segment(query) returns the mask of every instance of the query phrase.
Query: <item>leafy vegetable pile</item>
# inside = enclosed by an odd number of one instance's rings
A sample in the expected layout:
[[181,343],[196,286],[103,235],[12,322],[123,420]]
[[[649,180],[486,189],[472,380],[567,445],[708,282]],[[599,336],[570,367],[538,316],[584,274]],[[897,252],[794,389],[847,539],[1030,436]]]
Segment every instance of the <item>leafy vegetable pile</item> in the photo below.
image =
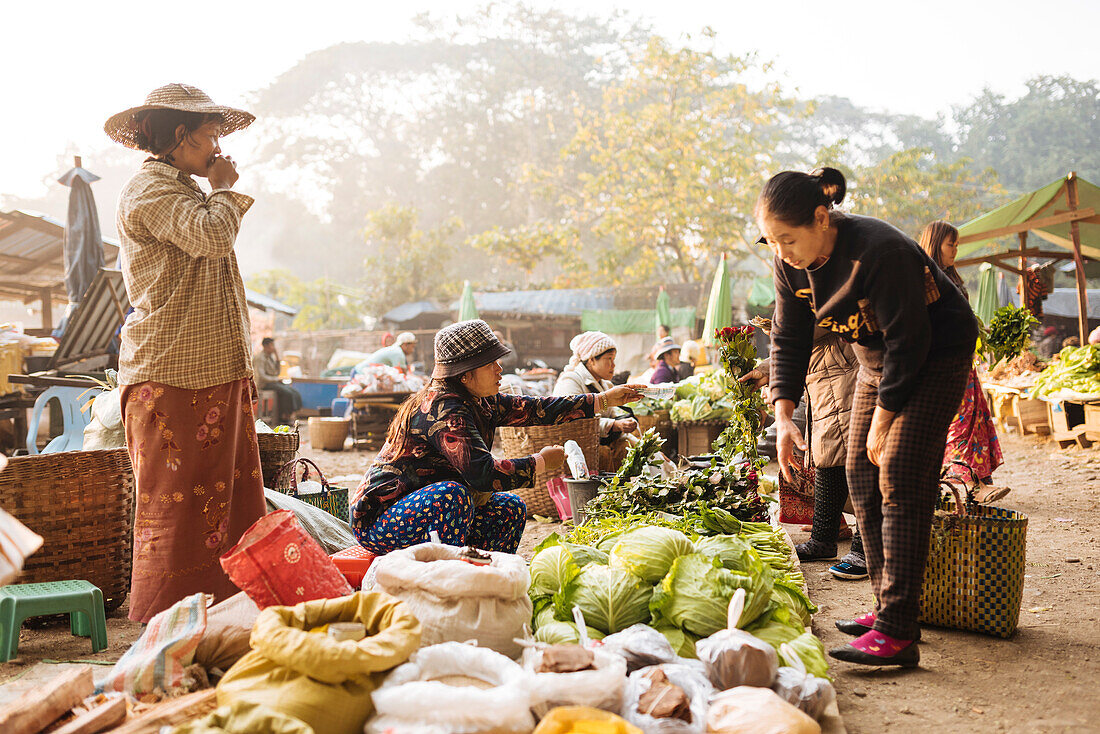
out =
[[[649,624],[663,634],[680,656],[695,658],[695,641],[726,627],[727,606],[736,588],[746,589],[746,605],[737,626],[776,646],[790,641],[809,671],[821,676],[828,675],[823,646],[806,628],[816,608],[802,591],[802,576],[794,570],[783,533],[764,523],[741,523],[727,513],[710,512],[687,520],[665,516],[664,524],[636,524],[637,517],[626,515],[576,529],[570,542],[554,534],[540,544],[531,563],[531,595],[534,604],[533,625],[537,639],[548,641],[576,641],[580,637],[572,616],[574,606],[582,610],[589,637],[596,639],[639,623]],[[712,533],[721,528],[733,528],[736,532],[702,535],[693,530]],[[688,532],[666,525],[679,522]]]
[[1061,350],[1057,359],[1037,376],[1032,393],[1041,396],[1055,393],[1061,390],[1070,390],[1084,394],[1100,394],[1100,345],[1086,345],[1078,348],[1068,347]]
[[677,422],[694,421],[729,420],[737,410],[736,397],[731,393],[725,373],[719,370],[713,370],[700,375],[694,375],[678,383],[675,394],[675,399],[670,408],[670,419]]
[[995,364],[1004,359],[1012,359],[1019,355],[1029,344],[1031,331],[1039,323],[1027,308],[1009,305],[996,309],[989,326],[988,332],[982,336],[982,351],[989,356],[991,364]]

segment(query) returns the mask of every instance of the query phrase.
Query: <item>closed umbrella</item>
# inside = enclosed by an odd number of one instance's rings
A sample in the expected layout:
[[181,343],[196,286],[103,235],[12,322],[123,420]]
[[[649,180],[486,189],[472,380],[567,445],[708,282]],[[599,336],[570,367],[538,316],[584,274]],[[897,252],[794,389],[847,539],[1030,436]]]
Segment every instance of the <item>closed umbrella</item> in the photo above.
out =
[[971,304],[975,313],[984,325],[989,326],[995,312],[1000,305],[996,275],[994,268],[990,263],[985,263],[980,266],[979,284],[976,296]]
[[715,344],[714,334],[715,330],[732,326],[732,304],[726,255],[723,253],[714,277],[707,307],[702,338],[706,345],[711,346]]
[[468,280],[464,282],[464,286],[459,305],[459,310],[458,317],[459,321],[465,321],[479,318],[479,316],[470,282]]
[[68,214],[66,223],[64,248],[65,282],[69,302],[73,305],[79,303],[99,269],[104,266],[103,240],[93,194],[89,184],[101,178],[82,168],[80,157],[75,157],[75,166],[58,179],[60,184],[70,187]]
[[656,301],[656,318],[655,329],[663,324],[671,329],[671,319],[670,298],[663,285],[661,286]]

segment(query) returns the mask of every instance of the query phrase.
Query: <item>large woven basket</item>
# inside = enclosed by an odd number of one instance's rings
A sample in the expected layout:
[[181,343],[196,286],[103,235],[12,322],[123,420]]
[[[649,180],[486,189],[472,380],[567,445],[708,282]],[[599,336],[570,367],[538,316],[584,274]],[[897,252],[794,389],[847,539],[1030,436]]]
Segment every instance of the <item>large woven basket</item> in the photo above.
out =
[[257,436],[263,480],[265,487],[282,491],[287,491],[291,487],[289,474],[279,475],[279,469],[296,458],[300,443],[300,435],[296,430],[292,433],[258,433]]
[[90,581],[102,591],[108,612],[120,606],[128,595],[131,574],[134,479],[130,459],[125,448],[102,450],[65,452],[11,458],[0,474],[0,506],[45,539],[42,548],[27,559],[20,582],[27,583],[77,579]]
[[[569,440],[575,440],[581,448],[590,469],[594,471],[598,464],[599,436],[599,418],[579,419],[568,423],[546,426],[502,427],[498,429],[501,439],[501,450],[505,458],[520,458],[536,453],[545,446],[562,445]],[[560,469],[552,471],[537,471],[533,487],[513,490],[526,503],[528,513],[554,518],[560,517],[547,489],[547,483],[550,479],[567,473],[564,464]]]

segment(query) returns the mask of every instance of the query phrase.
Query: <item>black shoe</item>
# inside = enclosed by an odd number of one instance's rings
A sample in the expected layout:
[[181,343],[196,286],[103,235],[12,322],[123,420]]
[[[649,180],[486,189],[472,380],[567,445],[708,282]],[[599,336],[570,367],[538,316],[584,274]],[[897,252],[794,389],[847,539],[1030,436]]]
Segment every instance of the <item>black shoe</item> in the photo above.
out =
[[795,550],[800,561],[804,562],[826,560],[834,560],[837,556],[837,549],[835,544],[830,547],[824,543],[812,539],[806,542],[796,545]]
[[871,666],[890,666],[915,667],[919,665],[920,655],[918,646],[914,642],[893,656],[887,657],[875,656],[847,645],[829,650],[829,655],[836,659],[848,662]]
[[866,567],[857,565],[848,561],[844,560],[830,567],[829,570],[836,578],[847,580],[860,580],[868,578],[868,572]]
[[[853,637],[857,637],[870,632],[873,628],[852,620],[838,620],[833,622],[838,630]],[[921,633],[918,631],[915,641],[921,641]]]

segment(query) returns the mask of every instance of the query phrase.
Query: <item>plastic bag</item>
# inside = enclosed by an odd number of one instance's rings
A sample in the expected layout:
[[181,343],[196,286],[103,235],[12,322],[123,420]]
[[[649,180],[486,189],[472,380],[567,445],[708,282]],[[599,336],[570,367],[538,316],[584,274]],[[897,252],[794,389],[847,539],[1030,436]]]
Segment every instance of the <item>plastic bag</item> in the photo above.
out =
[[594,708],[582,706],[554,708],[540,723],[533,734],[596,734],[644,734],[641,730],[627,722],[619,716]]
[[171,607],[155,615],[149,622],[139,638],[123,655],[97,687],[97,691],[119,691],[137,696],[159,689],[167,693],[184,685],[184,669],[191,665],[198,644],[206,628],[208,595],[199,593],[184,598]]
[[556,706],[584,706],[616,712],[621,708],[626,674],[626,661],[618,655],[599,649],[592,650],[594,669],[569,673],[537,673],[546,645],[536,645],[525,649],[522,658],[522,664],[531,677],[529,684],[532,695],[532,707],[537,716],[542,716]]
[[[0,508],[0,586],[17,579],[26,559],[40,548],[44,541],[42,537],[32,531],[11,515]],[[6,457],[0,457],[0,470],[6,462]]]
[[771,689],[742,686],[717,694],[711,701],[707,717],[707,731],[711,734],[821,734],[821,729],[816,721],[795,707],[783,700]]
[[250,651],[250,637],[254,624],[260,613],[258,606],[248,596],[245,592],[241,592],[207,609],[207,621],[206,628],[195,650],[194,661],[209,671],[215,669],[226,671],[238,660]]
[[461,642],[474,640],[481,646],[513,658],[518,658],[523,649],[515,640],[524,636],[524,626],[531,621],[533,607],[527,592],[531,580],[526,563],[519,555],[491,552],[491,564],[484,566],[476,566],[460,560],[461,548],[438,543],[425,543],[389,553],[376,559],[369,569],[374,571],[374,587],[406,602],[415,616],[422,622],[424,646],[450,641]]
[[617,633],[604,637],[602,641],[603,649],[625,658],[628,674],[641,668],[660,664],[678,662],[678,657],[665,636],[653,628],[645,624],[636,624]]
[[[252,631],[252,650],[228,671],[216,687],[219,706],[241,702],[255,703],[308,724],[319,734],[360,734],[373,709],[370,693],[382,684],[390,670],[404,663],[420,643],[420,626],[405,604],[382,593],[358,593],[338,599],[319,599],[291,607],[277,606],[262,610]],[[341,641],[316,631],[320,628],[338,622],[357,622],[365,628],[367,637],[357,641]]]
[[[647,734],[703,734],[706,730],[706,720],[708,701],[714,690],[703,671],[696,667],[678,664],[663,664],[640,669],[630,674],[626,683],[621,714],[626,720],[642,729]],[[684,690],[690,702],[691,722],[676,719],[655,718],[638,711],[639,700],[652,684],[646,673],[656,669],[663,671],[670,682]]]
[[91,416],[90,421],[84,430],[83,450],[91,450],[121,448],[126,446],[126,440],[121,411],[120,398],[120,390],[116,388],[96,395],[91,405]]
[[494,651],[456,642],[446,642],[421,649],[412,655],[409,662],[396,668],[372,695],[377,716],[366,725],[365,734],[384,734],[390,730],[404,734],[491,734],[528,733],[534,728],[527,674],[517,663]]
[[740,686],[770,687],[775,679],[778,666],[778,657],[774,648],[769,644],[735,627],[742,614],[746,593],[744,589],[738,588],[730,601],[728,615],[728,629],[721,630],[695,644],[698,658],[704,663],[711,683],[719,690],[725,690]]
[[573,479],[579,480],[584,479],[588,479],[590,475],[586,460],[582,451],[576,441],[572,440],[567,440],[564,445],[564,449],[566,456],[566,460],[570,470]]
[[317,542],[302,529],[291,510],[279,510],[259,518],[242,536],[241,540],[220,559],[221,566],[232,581],[252,598],[261,609],[275,605],[291,605],[312,600],[345,596],[352,593],[353,589]]
[[795,706],[816,720],[820,718],[825,709],[834,701],[836,696],[834,687],[828,680],[807,673],[804,665],[794,649],[787,643],[782,643],[781,648],[785,660],[792,661],[792,666],[779,668],[775,681],[771,687],[781,699]]

